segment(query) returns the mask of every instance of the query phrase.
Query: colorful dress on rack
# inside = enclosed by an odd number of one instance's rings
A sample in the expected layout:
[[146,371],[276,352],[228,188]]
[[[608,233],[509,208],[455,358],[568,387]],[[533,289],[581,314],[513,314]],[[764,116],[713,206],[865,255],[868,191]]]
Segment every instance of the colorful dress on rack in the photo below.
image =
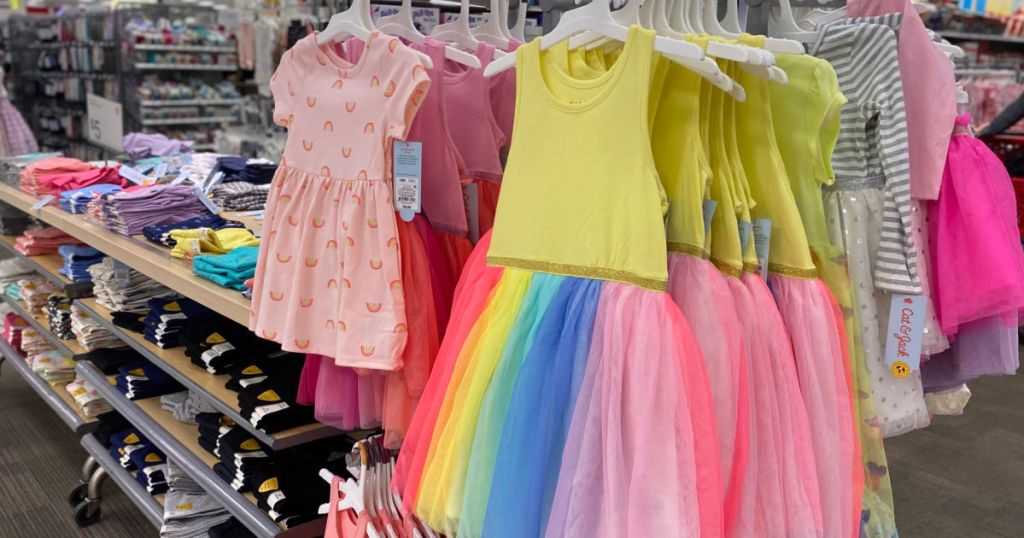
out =
[[[726,277],[742,327],[742,334],[747,353],[751,414],[750,452],[745,480],[742,485],[734,537],[753,536],[778,537],[821,535],[822,513],[816,467],[807,463],[815,460],[808,416],[801,393],[792,346],[781,313],[765,282],[759,274],[750,227],[750,209],[755,203],[745,190],[745,173],[737,144],[736,102],[705,82],[702,86],[702,136],[711,157],[712,170],[711,197],[719,203],[711,222],[711,260]],[[729,77],[738,77],[739,68],[735,63],[722,61],[720,66]]]
[[[722,536],[720,471],[712,405],[700,350],[681,313],[666,292],[667,270],[662,219],[665,204],[650,152],[647,115],[654,33],[633,26],[621,57],[599,80],[583,81],[544,66],[537,40],[517,50],[518,99],[515,132],[493,235],[480,241],[459,284],[453,316],[428,387],[401,453],[393,486],[404,492],[404,501],[430,527],[461,536],[513,537]],[[566,152],[528,134],[537,132],[558,138],[575,136],[585,151]],[[484,513],[462,513],[467,495],[488,496]],[[494,461],[474,459],[478,447],[493,446]],[[472,479],[480,473],[491,473],[490,488]],[[613,140],[604,135],[611,128],[632,134]],[[505,413],[501,428],[486,425]],[[482,431],[498,435],[485,440]],[[463,527],[462,518],[477,522]]]
[[[705,222],[709,225],[717,206],[705,205],[711,180],[711,170],[701,144],[700,115],[701,79],[696,73],[680,66],[663,61],[660,66],[664,80],[658,101],[651,140],[657,168],[669,202],[668,225],[666,229],[669,267],[669,292],[689,321],[702,350],[712,391],[722,468],[726,536],[734,536],[738,517],[738,509],[750,451],[750,388],[748,384],[747,352],[738,336],[742,330],[727,279],[707,258]],[[689,147],[693,151],[679,151]]]
[[444,264],[432,263],[430,267],[437,272],[447,271],[444,279],[445,287],[441,293],[446,312],[450,310],[454,286],[472,249],[463,194],[462,179],[465,175],[465,165],[450,132],[446,107],[444,43],[428,38],[424,44],[411,46],[431,57],[434,66],[427,71],[433,83],[413,122],[408,139],[422,143],[422,209],[436,234],[440,257],[431,257]]
[[931,391],[947,390],[982,375],[1014,374],[1019,366],[1018,328],[1024,303],[1024,259],[1017,224],[1017,212],[1012,183],[1004,166],[985,144],[973,137],[969,130],[970,116],[965,114],[956,119],[957,130],[951,139],[941,193],[937,201],[931,203],[930,239],[935,270],[932,275],[933,293],[943,332],[953,341],[951,349],[933,356],[922,367],[925,389]]
[[314,35],[301,40],[284,54],[271,84],[275,99],[274,121],[289,127],[289,136],[267,201],[265,228],[254,283],[250,328],[265,338],[279,342],[285,350],[330,356],[340,365],[389,370],[400,367],[407,334],[400,254],[388,169],[391,140],[403,138],[431,82],[415,53],[395,39],[373,32],[356,64],[344,60],[331,46],[318,46]]
[[871,379],[866,367],[857,308],[853,308],[853,298],[844,250],[829,240],[822,198],[822,186],[834,184],[831,157],[839,132],[839,113],[846,99],[839,90],[835,70],[824,60],[805,55],[777,55],[776,64],[787,72],[789,83],[785,85],[771,85],[770,90],[775,136],[806,234],[819,279],[826,284],[838,303],[845,319],[845,332],[849,349],[854,413],[860,437],[865,483],[860,521],[863,536],[889,538],[896,534],[890,478],[875,406],[871,393]]
[[913,240],[909,187],[906,126],[902,91],[897,60],[895,33],[888,27],[870,24],[825,26],[810,48],[810,54],[828,61],[836,71],[841,91],[848,99],[841,112],[840,135],[831,161],[836,177],[834,184],[824,189],[825,212],[831,243],[842,246],[846,253],[867,367],[873,381],[871,388],[883,435],[890,436],[927,426],[930,420],[924,400],[919,371],[903,379],[896,378],[885,364],[883,335],[887,332],[891,293],[921,293],[916,268],[917,249]]
[[483,76],[483,70],[493,60],[495,47],[481,40],[475,53],[481,64],[481,68],[472,68],[450,61],[445,62],[445,88],[444,97],[449,130],[456,147],[465,164],[465,175],[463,179],[476,198],[476,222],[469,225],[476,224],[476,233],[481,235],[492,227],[502,178],[501,148],[506,145],[505,135],[494,117],[490,95],[490,80]]

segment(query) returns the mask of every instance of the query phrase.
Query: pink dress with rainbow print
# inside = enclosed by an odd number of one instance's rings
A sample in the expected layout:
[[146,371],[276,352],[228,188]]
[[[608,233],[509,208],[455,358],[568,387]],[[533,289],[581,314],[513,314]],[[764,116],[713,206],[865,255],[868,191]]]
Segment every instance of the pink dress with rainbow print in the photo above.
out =
[[265,210],[264,233],[255,277],[250,328],[262,337],[279,342],[285,350],[331,356],[338,365],[388,370],[400,367],[407,331],[399,245],[390,180],[391,140],[405,138],[411,121],[431,84],[415,53],[395,39],[376,32],[367,39],[365,51],[356,63],[347,62],[329,46],[317,46],[315,35],[307,36],[285,52],[270,84],[275,100],[274,121],[289,128],[288,138]]

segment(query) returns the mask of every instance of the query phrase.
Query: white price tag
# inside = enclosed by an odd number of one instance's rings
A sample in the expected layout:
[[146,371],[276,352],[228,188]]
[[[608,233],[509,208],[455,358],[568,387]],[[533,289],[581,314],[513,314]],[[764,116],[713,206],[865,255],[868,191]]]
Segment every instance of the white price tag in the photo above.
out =
[[87,139],[117,151],[123,151],[123,119],[122,104],[93,94],[87,94],[87,124],[86,135]]
[[38,200],[30,209],[38,211],[40,210],[51,202],[56,198],[54,195],[46,195]]

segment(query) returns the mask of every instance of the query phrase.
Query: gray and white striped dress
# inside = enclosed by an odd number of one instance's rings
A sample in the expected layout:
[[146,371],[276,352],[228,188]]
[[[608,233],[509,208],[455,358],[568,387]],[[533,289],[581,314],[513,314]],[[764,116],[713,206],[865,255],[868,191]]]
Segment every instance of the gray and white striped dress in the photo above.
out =
[[830,62],[836,71],[841,91],[849,100],[841,111],[840,134],[832,160],[836,182],[825,190],[824,203],[831,242],[844,247],[853,289],[866,365],[871,378],[871,390],[884,436],[892,436],[925,426],[929,423],[919,371],[901,379],[894,377],[885,363],[883,337],[887,329],[891,293],[920,293],[911,223],[908,147],[902,87],[897,56],[896,33],[886,25],[845,22],[820,28],[819,38],[809,52]]
[[828,61],[836,71],[841,90],[848,100],[841,113],[840,135],[832,158],[837,190],[862,185],[881,185],[885,198],[884,216],[877,256],[873,266],[875,283],[879,288],[898,293],[916,294],[921,292],[917,274],[917,257],[913,242],[910,194],[909,152],[903,92],[898,63],[895,33],[889,27],[872,24],[852,24],[848,19],[820,27],[818,40],[812,44],[810,53]]

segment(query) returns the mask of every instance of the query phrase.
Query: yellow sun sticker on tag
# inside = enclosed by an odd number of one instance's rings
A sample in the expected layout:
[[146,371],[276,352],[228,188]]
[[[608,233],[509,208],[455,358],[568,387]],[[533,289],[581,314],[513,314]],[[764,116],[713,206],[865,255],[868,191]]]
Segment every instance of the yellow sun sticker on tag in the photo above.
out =
[[240,447],[245,450],[250,451],[258,450],[260,447],[257,441],[253,439],[249,439],[241,443],[240,442]]
[[154,453],[150,453],[145,456],[144,461],[150,463],[157,463],[163,461],[161,457],[158,454]]
[[262,392],[258,397],[258,399],[263,401],[272,402],[280,401],[280,397],[273,389]]
[[180,312],[181,310],[180,304],[176,300],[171,302],[164,305],[164,310],[170,312]]
[[124,439],[125,444],[136,444],[140,442],[140,438],[134,433],[132,433],[127,436]]
[[253,365],[249,366],[242,370],[242,374],[247,375],[256,375],[264,373],[258,366]]
[[908,364],[904,361],[895,361],[891,366],[891,371],[894,377],[898,379],[902,379],[906,378],[911,374],[911,370]]
[[261,493],[265,493],[279,489],[278,481],[276,477],[269,479],[265,481],[259,486],[258,491]]
[[227,340],[217,332],[214,332],[206,338],[206,343],[211,344],[218,344],[223,343]]

